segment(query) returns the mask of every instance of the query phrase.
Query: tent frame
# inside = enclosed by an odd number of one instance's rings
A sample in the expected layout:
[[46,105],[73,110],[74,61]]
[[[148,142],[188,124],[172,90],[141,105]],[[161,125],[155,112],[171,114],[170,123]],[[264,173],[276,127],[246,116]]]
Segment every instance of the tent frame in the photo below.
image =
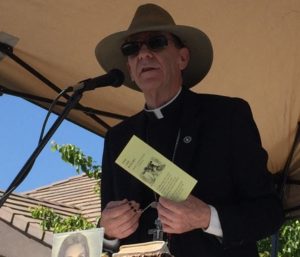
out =
[[[107,123],[95,115],[95,113],[100,114],[104,116],[110,117],[118,119],[123,119],[127,117],[125,116],[102,111],[97,111],[91,108],[85,107],[78,103],[81,99],[84,91],[84,87],[82,87],[78,90],[74,91],[74,93],[70,96],[64,92],[58,87],[44,76],[13,53],[13,47],[7,44],[0,42],[0,51],[9,57],[29,72],[40,80],[45,84],[56,92],[61,94],[67,101],[66,103],[62,102],[58,102],[58,105],[65,107],[62,112],[58,117],[52,126],[44,137],[40,139],[40,141],[37,147],[33,152],[15,178],[11,183],[8,188],[2,196],[0,200],[0,208],[1,208],[10,195],[22,182],[26,177],[29,173],[36,159],[44,147],[55,132],[62,122],[67,116],[72,109],[76,109],[82,111],[86,115],[93,119],[105,128],[109,130],[110,126]],[[51,99],[46,98],[29,94],[26,94],[10,90],[0,85],[0,96],[4,94],[4,93],[16,96],[21,97],[32,102],[36,104],[35,101],[47,103],[52,103]]]
[[[54,90],[55,92],[60,93],[62,90],[56,85],[35,69],[13,53],[13,47],[5,43],[0,42],[0,52],[6,55],[33,75],[45,84],[50,88]],[[82,111],[83,113],[91,118],[98,123],[106,129],[112,128],[102,119],[95,115],[97,114],[104,116],[121,120],[122,120],[128,117],[123,115],[103,111],[92,109],[94,108],[89,108],[77,103],[74,109]],[[33,95],[27,94],[22,93],[7,89],[4,86],[0,85],[0,94],[5,93],[21,97],[34,103],[36,105],[37,103],[33,101],[38,101],[46,103],[50,103],[53,101],[50,99],[41,97]],[[62,95],[67,101],[70,97],[68,94],[64,93]],[[62,102],[58,102],[58,105],[65,106],[66,104]],[[41,107],[46,108],[41,105],[37,104]],[[99,135],[102,136],[104,135]]]

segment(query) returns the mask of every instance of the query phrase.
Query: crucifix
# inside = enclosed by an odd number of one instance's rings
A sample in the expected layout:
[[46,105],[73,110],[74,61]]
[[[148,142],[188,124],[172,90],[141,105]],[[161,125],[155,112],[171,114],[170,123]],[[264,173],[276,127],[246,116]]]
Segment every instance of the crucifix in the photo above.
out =
[[[161,222],[158,217],[155,220],[154,225],[155,223],[155,227],[154,229],[150,229],[148,230],[148,234],[153,235],[153,241],[159,241],[163,240],[163,231]],[[157,206],[157,201],[153,201],[155,202],[152,202],[142,210],[142,213],[148,209],[148,208],[153,207],[151,208],[156,208]],[[155,197],[156,199],[156,196]]]
[[148,234],[152,234],[153,236],[153,241],[159,241],[163,240],[163,234],[162,225],[158,217],[155,221],[155,227],[154,229],[150,229],[148,230]]

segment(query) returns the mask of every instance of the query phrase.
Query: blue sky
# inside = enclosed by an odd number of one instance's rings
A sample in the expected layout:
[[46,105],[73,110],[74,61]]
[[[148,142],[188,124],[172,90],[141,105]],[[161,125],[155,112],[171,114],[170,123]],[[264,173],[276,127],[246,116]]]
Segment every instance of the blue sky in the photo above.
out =
[[[45,110],[22,99],[4,94],[0,98],[0,189],[5,191],[35,149],[37,145],[43,122],[47,113]],[[84,129],[70,122],[65,120],[52,137],[37,159],[30,173],[22,183],[14,192],[24,192],[68,178],[77,174],[74,168],[68,164],[62,161],[58,152],[51,152],[50,143],[53,140],[60,144],[73,144],[81,148],[84,153],[93,157],[96,164],[101,164],[103,147],[103,138]],[[52,114],[48,122],[47,131],[55,120],[57,116]]]

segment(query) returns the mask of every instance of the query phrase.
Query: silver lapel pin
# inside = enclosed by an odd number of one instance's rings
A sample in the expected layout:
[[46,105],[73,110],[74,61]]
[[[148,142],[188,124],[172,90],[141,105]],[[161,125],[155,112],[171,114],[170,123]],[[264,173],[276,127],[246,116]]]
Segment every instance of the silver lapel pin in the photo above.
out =
[[187,144],[191,142],[192,141],[192,137],[190,136],[186,136],[183,138],[183,142]]

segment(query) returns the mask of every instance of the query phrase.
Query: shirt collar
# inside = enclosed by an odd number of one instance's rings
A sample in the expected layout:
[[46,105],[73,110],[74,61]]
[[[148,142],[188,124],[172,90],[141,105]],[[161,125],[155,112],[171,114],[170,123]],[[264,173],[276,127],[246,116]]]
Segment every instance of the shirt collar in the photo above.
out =
[[147,114],[152,116],[153,114],[157,119],[161,119],[165,117],[164,113],[168,106],[169,106],[177,99],[180,94],[182,90],[182,88],[180,88],[176,95],[173,98],[163,105],[157,108],[153,109],[147,109],[146,105],[144,108],[144,110]]

